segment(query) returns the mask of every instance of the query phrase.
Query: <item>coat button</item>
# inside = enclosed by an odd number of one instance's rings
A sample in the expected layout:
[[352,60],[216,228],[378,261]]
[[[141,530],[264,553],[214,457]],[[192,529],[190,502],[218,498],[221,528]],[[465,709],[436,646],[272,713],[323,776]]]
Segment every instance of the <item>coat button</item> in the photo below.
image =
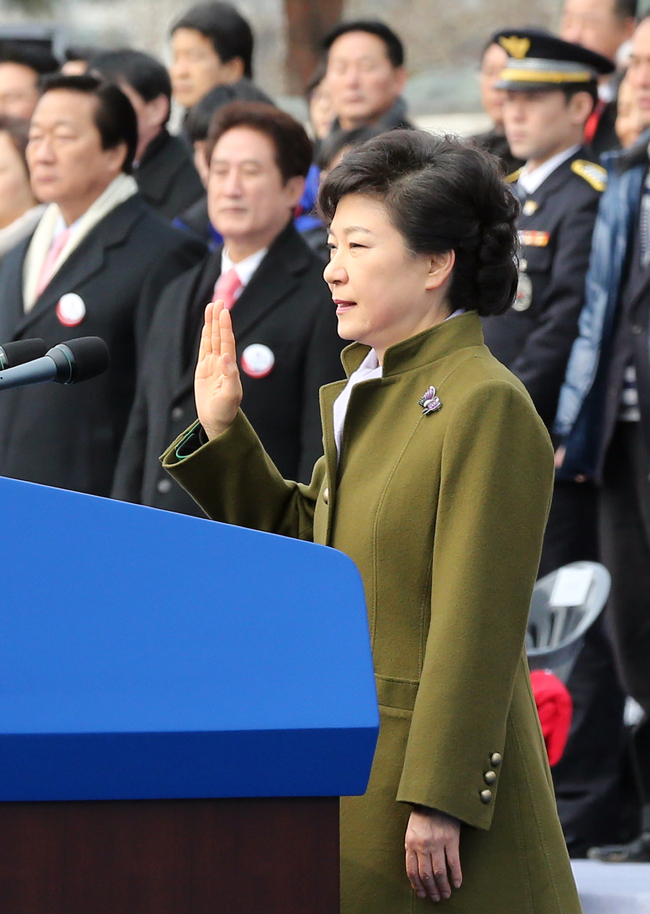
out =
[[156,487],[159,493],[163,494],[167,494],[171,491],[172,487],[172,480],[165,478],[159,480]]
[[636,324],[632,326],[632,331],[634,335],[640,335],[642,332],[642,328],[640,325]]
[[486,804],[490,803],[492,799],[492,791],[488,789],[483,789],[485,790],[480,791],[480,798],[483,803]]
[[491,785],[495,783],[497,779],[497,775],[495,771],[489,770],[484,773],[484,780],[486,784]]
[[323,500],[325,505],[329,505],[329,489],[330,488],[326,487],[323,492]]
[[178,421],[182,419],[184,415],[184,410],[181,406],[177,406],[172,409],[171,413],[171,417],[174,422]]
[[491,753],[490,760],[491,765],[495,768],[500,766],[502,762],[502,756],[499,752]]

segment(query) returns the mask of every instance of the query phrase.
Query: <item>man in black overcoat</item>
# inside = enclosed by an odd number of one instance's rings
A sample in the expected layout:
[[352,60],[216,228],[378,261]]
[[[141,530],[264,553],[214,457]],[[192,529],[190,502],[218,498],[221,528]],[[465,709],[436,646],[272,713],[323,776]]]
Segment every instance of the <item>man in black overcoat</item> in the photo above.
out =
[[322,275],[323,265],[295,230],[292,215],[302,193],[311,158],[311,145],[302,127],[281,110],[261,103],[234,102],[220,109],[208,140],[208,201],[211,220],[226,242],[203,263],[179,278],[162,294],[147,345],[147,353],[115,478],[114,497],[175,511],[203,516],[196,503],[162,470],[158,455],[195,417],[193,379],[205,305],[214,298],[222,298],[231,309],[244,394],[242,407],[283,476],[308,482],[314,462],[323,453],[317,390],[324,384],[343,377],[335,309]]
[[134,165],[134,176],[143,199],[159,214],[171,220],[205,196],[204,188],[194,164],[191,150],[183,139],[169,134],[166,126],[169,118],[171,105],[171,80],[165,67],[150,55],[129,49],[100,52],[89,61],[89,71],[119,85],[133,105],[138,121],[138,143]]
[[27,155],[35,194],[49,205],[32,235],[6,256],[0,275],[0,341],[42,337],[49,346],[80,336],[98,335],[108,343],[112,364],[105,374],[72,388],[51,383],[0,392],[0,475],[101,495],[110,494],[114,468],[134,394],[136,369],[157,297],[168,282],[200,260],[206,249],[155,215],[140,197],[130,171],[137,140],[136,114],[124,93],[89,76],[53,76],[46,85],[32,121]]

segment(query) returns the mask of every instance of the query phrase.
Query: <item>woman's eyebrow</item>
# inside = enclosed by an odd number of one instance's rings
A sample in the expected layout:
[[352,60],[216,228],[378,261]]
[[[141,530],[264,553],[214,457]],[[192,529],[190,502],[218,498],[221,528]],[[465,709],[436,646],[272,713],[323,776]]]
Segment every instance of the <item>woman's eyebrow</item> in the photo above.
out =
[[370,235],[374,234],[372,231],[365,227],[356,225],[358,226],[352,225],[354,226],[349,226],[344,229],[343,232],[344,235],[348,235],[354,232],[361,232]]

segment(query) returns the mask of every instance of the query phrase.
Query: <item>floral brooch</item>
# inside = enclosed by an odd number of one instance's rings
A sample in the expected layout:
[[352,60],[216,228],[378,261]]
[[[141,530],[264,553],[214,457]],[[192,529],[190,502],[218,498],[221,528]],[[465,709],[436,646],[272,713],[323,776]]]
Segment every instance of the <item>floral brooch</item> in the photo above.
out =
[[439,411],[442,405],[440,400],[436,393],[435,387],[430,386],[422,397],[418,401],[418,403],[423,409],[422,415],[426,415]]

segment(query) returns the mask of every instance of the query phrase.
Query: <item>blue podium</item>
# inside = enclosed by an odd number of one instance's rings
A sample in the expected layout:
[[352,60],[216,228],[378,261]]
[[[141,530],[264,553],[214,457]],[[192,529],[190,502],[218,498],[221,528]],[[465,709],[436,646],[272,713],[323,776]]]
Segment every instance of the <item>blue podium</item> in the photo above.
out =
[[0,911],[10,914],[149,914],[202,914],[206,912],[334,912],[338,906],[338,796],[365,792],[378,732],[378,715],[362,585],[354,563],[337,551],[260,532],[3,478],[2,599],[0,614],[0,889]]

